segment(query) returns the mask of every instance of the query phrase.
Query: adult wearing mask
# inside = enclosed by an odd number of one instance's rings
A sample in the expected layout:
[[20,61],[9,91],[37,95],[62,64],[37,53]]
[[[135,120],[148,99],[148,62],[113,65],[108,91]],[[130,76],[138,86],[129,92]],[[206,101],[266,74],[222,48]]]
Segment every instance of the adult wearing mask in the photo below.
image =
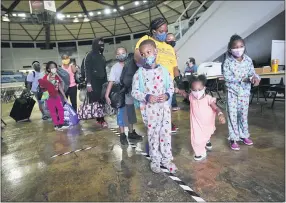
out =
[[[167,34],[166,43],[173,47],[176,54],[177,59],[178,58],[175,48],[174,48],[176,44],[176,39],[174,34],[173,33],[169,33]],[[172,109],[173,111],[177,111],[181,109],[180,108],[177,103],[176,97],[176,93],[175,92],[172,98],[172,101],[171,106],[172,104]]]
[[[172,79],[176,79],[174,80],[178,83],[180,83],[180,76],[178,68],[176,53],[175,54],[174,48],[165,42],[167,37],[168,29],[167,23],[164,18],[160,17],[155,19],[150,23],[150,35],[146,35],[139,39],[139,40],[136,45],[134,54],[134,58],[138,66],[144,66],[144,61],[140,54],[139,49],[139,45],[145,40],[149,39],[154,41],[156,45],[157,49],[157,54],[156,63],[161,65],[167,69],[170,74]],[[172,132],[176,132],[178,128],[173,124],[172,125]]]
[[[92,51],[88,53],[85,59],[85,67],[87,86],[88,95],[88,99],[90,103],[96,102],[101,103],[101,96],[102,88],[103,84],[107,82],[106,61],[104,56],[103,55],[104,47],[104,43],[103,39],[99,38],[97,38],[93,40],[92,47]],[[103,127],[107,127],[107,124],[103,116],[99,118],[97,118],[97,122],[103,126]]]
[[[125,95],[125,106],[121,108],[118,109],[117,118],[117,123],[120,129],[120,141],[123,145],[128,143],[124,127],[128,127],[129,130],[128,135],[128,139],[142,139],[142,137],[137,134],[133,127],[133,124],[137,123],[136,112],[135,113],[134,100],[132,96],[131,97],[131,92],[127,92]],[[113,65],[109,76],[109,81],[105,95],[106,102],[109,106],[111,103],[111,101],[109,97],[112,87],[114,83],[119,84],[123,69],[125,65],[125,62],[128,56],[127,51],[127,49],[123,47],[118,47],[116,53],[116,59],[119,61]]]
[[198,68],[196,64],[195,59],[191,57],[191,59],[190,57],[186,64],[187,66],[185,70],[185,74],[188,73],[193,73],[191,74],[197,73],[197,70]]
[[42,118],[43,120],[47,120],[49,117],[46,115],[45,114],[43,110],[43,103],[38,96],[38,88],[39,84],[38,80],[42,78],[44,76],[42,72],[41,74],[41,66],[39,62],[40,61],[34,61],[32,64],[32,68],[35,70],[31,72],[27,75],[27,89],[31,91],[36,97],[38,103],[39,109],[40,110],[42,114]]
[[68,72],[70,80],[69,78],[69,80],[70,82],[68,90],[65,93],[67,98],[70,98],[71,104],[75,111],[77,111],[77,86],[76,84],[74,75],[77,70],[75,65],[74,63],[70,63],[70,58],[69,56],[64,54],[63,56],[62,54],[62,68],[66,71]]

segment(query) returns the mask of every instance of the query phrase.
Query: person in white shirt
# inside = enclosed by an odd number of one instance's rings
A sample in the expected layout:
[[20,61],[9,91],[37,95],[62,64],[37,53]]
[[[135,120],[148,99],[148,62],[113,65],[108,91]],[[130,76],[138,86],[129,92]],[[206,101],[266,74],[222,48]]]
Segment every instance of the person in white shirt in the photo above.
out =
[[34,61],[32,64],[32,69],[33,67],[34,71],[30,72],[27,77],[27,89],[31,91],[35,96],[37,100],[39,106],[39,110],[40,110],[42,114],[42,118],[43,120],[47,120],[49,117],[44,114],[43,107],[43,103],[38,96],[38,87],[39,85],[38,80],[42,78],[43,77],[43,73],[39,72],[41,71],[41,66],[39,62],[40,61]]

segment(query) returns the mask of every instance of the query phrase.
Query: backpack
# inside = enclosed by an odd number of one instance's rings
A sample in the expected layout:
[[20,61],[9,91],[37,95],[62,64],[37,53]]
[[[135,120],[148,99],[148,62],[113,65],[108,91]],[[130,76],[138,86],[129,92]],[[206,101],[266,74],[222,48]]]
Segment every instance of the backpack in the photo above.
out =
[[68,90],[70,83],[70,76],[68,72],[62,68],[61,67],[57,69],[57,73],[60,77],[62,79],[64,92],[66,92]]
[[[142,74],[143,67],[140,67],[138,70],[139,86],[139,90],[140,92],[144,92],[145,90],[143,78],[143,72]],[[164,85],[167,91],[167,88],[168,90],[170,84],[169,83],[169,73],[167,69],[161,66],[163,70],[163,79]],[[134,100],[134,105],[136,109],[140,108],[140,101],[139,101],[135,99]],[[170,98],[171,100],[172,98],[171,94],[169,99],[171,102]]]
[[[28,74],[25,78],[25,82],[23,83],[25,83],[25,87],[28,88],[28,84],[33,82],[28,82],[27,80]],[[35,71],[33,71],[33,78],[35,78]]]
[[120,77],[120,82],[124,87],[126,89],[126,93],[127,93],[131,92],[132,88],[132,83],[134,74],[135,74],[138,69],[138,65],[137,67],[135,60],[134,62],[134,53],[129,53],[127,59],[126,58],[125,64]]

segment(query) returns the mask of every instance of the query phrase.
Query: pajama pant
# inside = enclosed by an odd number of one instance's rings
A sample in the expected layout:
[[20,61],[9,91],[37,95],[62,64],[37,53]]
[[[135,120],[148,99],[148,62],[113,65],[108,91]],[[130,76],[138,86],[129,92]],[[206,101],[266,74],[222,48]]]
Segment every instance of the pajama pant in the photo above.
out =
[[55,126],[59,125],[63,125],[64,123],[64,110],[60,95],[56,97],[49,97],[49,99],[47,101],[47,105],[50,112],[50,115],[52,119]]
[[170,106],[167,101],[163,104],[161,103],[151,104],[147,104],[146,107],[147,124],[148,130],[147,130],[149,146],[149,153],[152,162],[158,164],[160,167],[160,163],[167,164],[173,160],[171,149],[171,115]]
[[239,141],[241,137],[242,138],[247,138],[249,137],[248,124],[248,116],[249,100],[249,96],[239,96],[229,91],[227,93],[227,112],[229,136],[228,139],[234,141]]

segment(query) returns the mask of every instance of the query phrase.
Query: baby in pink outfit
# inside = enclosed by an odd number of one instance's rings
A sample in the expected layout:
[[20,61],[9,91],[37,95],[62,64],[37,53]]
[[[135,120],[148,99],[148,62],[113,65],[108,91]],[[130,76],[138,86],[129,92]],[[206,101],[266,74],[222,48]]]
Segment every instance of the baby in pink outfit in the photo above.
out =
[[221,111],[216,104],[216,99],[210,96],[205,94],[205,89],[206,89],[205,85],[207,80],[204,75],[200,75],[197,77],[193,76],[190,81],[191,93],[189,96],[190,104],[190,121],[191,143],[195,154],[194,158],[197,162],[207,157],[206,150],[207,149],[211,150],[212,146],[210,142],[210,138],[216,129],[215,126],[215,118],[217,114],[221,124],[225,124],[225,119],[224,115]]

